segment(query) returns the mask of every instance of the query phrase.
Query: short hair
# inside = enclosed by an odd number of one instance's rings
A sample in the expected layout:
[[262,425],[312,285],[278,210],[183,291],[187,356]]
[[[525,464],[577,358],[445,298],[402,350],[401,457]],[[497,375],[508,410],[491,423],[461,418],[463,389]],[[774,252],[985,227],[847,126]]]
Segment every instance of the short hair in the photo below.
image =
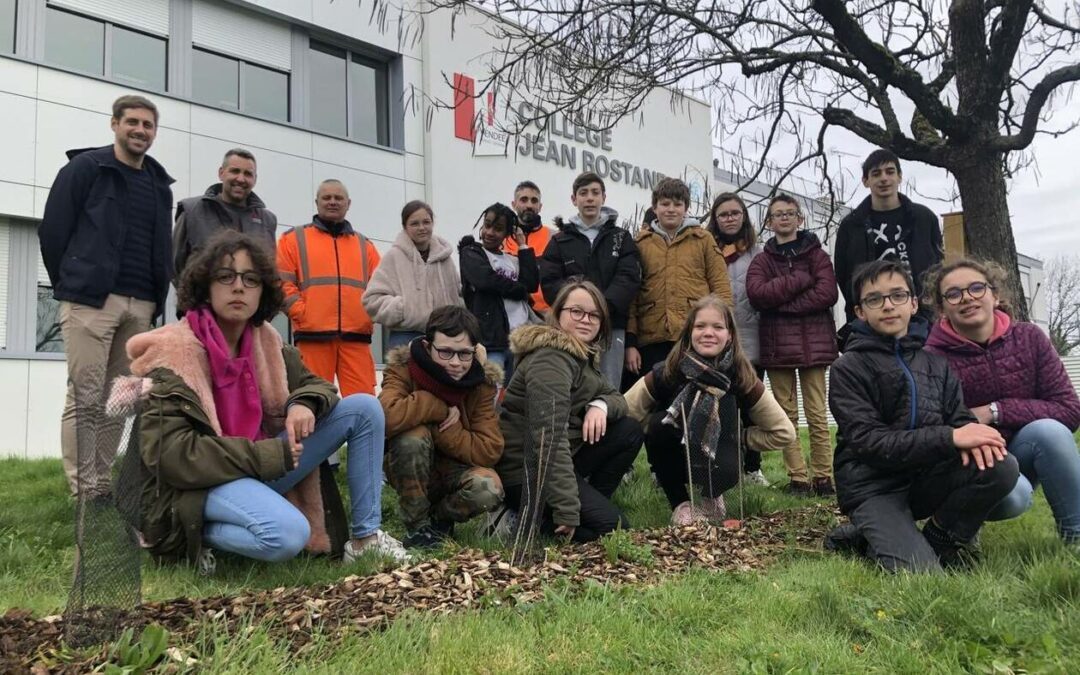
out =
[[222,167],[226,166],[230,157],[235,156],[248,160],[257,165],[256,159],[253,153],[247,149],[236,147],[238,148],[233,148],[227,151],[223,157],[222,163]]
[[941,314],[945,303],[941,288],[941,284],[945,276],[959,269],[970,269],[982,275],[993,288],[993,292],[998,301],[998,308],[1012,316],[1011,297],[1009,292],[1007,272],[1001,266],[994,262],[971,258],[960,258],[950,262],[937,264],[928,269],[922,278],[923,284],[923,302],[934,308],[937,313]]
[[890,150],[883,148],[879,148],[868,155],[861,167],[863,179],[867,179],[870,173],[873,169],[888,163],[893,163],[896,167],[898,173],[902,173],[900,161],[897,155]]
[[680,201],[689,208],[690,202],[690,191],[686,183],[677,178],[669,177],[665,177],[659,181],[652,191],[652,204],[655,208],[660,199],[670,199],[674,201]]
[[210,290],[214,274],[224,256],[233,256],[240,251],[246,251],[251,258],[254,269],[262,282],[262,292],[259,305],[251,319],[252,323],[257,326],[273,318],[281,309],[284,303],[284,296],[272,254],[262,241],[234,230],[224,229],[216,234],[193,256],[184,269],[177,288],[177,308],[182,313],[210,303]]
[[902,278],[913,297],[916,293],[914,282],[907,265],[899,261],[890,259],[885,259],[868,262],[856,268],[851,284],[853,295],[857,300],[856,304],[860,304],[862,299],[861,292],[864,286],[874,282],[884,275],[894,274]]
[[736,192],[725,192],[718,195],[713,202],[706,223],[707,230],[719,241],[721,232],[719,228],[719,221],[715,214],[722,203],[729,201],[737,201],[743,213],[743,219],[737,237],[742,242],[744,250],[751,250],[757,242],[757,234],[750,218],[749,212],[744,201]]
[[155,104],[146,97],[139,95],[128,94],[121,96],[114,101],[112,105],[112,118],[116,120],[122,120],[125,110],[132,109],[146,109],[153,113],[155,125],[157,125],[159,118],[159,111]]
[[428,215],[434,220],[434,214],[430,205],[421,200],[413,200],[407,203],[406,203],[401,212],[401,223],[403,228],[404,228],[409,218],[417,211],[422,209],[427,211]]
[[450,337],[456,337],[464,333],[474,345],[479,344],[480,340],[480,326],[475,316],[464,307],[456,305],[446,305],[434,309],[429,316],[425,328],[425,337],[429,343],[433,342],[436,331]]
[[514,190],[514,194],[515,198],[521,190],[526,189],[530,189],[535,191],[539,194],[542,194],[540,189],[538,185],[534,182],[530,180],[524,180],[517,184]]
[[602,178],[596,172],[585,172],[578,175],[575,179],[572,186],[572,194],[576,194],[581,188],[594,183],[599,183],[601,187],[601,191],[606,193],[606,186]]
[[339,185],[345,191],[346,197],[349,197],[349,192],[347,187],[341,180],[334,178],[329,178],[321,181],[318,186],[316,192],[316,197],[320,193],[323,186],[328,185]]
[[801,205],[796,198],[786,193],[777,193],[769,202],[766,211],[767,217],[770,212],[773,205],[780,202],[787,203],[794,205],[799,215],[803,215]]
[[562,330],[559,320],[559,316],[564,308],[570,294],[575,290],[583,290],[590,294],[600,316],[600,327],[594,344],[600,351],[607,349],[610,343],[612,330],[609,309],[603,294],[596,285],[580,276],[573,276],[560,289],[545,318],[545,323],[550,326]]

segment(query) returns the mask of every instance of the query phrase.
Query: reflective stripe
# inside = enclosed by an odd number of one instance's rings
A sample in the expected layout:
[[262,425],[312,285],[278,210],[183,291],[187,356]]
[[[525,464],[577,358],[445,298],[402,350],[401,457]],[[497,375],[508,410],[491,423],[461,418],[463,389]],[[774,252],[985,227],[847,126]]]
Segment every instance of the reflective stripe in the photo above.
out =
[[361,233],[357,232],[361,254],[362,274],[360,288],[366,289],[367,284],[370,279],[368,269],[367,239]]
[[301,282],[299,285],[301,290],[305,290],[312,286],[331,286],[340,284],[343,286],[349,286],[361,288],[365,288],[365,285],[360,280],[342,277],[340,280],[336,277],[314,277]]
[[290,307],[298,301],[299,301],[301,296],[298,294],[286,297],[284,301],[284,306],[287,311]]
[[300,260],[300,280],[307,280],[310,275],[309,263],[306,242],[305,229],[306,231],[307,225],[295,227],[298,252],[298,256]]
[[288,272],[279,271],[278,273],[282,280],[291,282],[296,283],[297,279],[296,275]]

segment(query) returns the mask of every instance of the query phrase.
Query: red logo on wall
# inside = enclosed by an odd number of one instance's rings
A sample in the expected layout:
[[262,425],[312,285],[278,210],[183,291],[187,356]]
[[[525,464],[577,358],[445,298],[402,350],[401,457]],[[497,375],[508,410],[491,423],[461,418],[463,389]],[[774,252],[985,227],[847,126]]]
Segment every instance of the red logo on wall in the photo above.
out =
[[[476,142],[476,126],[477,128],[475,81],[472,77],[459,73],[454,73],[453,80],[454,101],[455,137],[472,142]],[[486,95],[486,112],[484,122],[488,125],[493,125],[495,118],[495,105],[494,92],[488,91]]]

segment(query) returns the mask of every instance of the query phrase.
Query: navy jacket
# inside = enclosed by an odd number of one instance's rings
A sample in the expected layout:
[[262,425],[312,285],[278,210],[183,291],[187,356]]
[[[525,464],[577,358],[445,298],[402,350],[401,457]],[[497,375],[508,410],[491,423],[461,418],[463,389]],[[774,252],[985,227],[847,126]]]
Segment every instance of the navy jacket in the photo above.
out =
[[[113,145],[99,148],[70,150],[66,153],[70,161],[59,172],[53,182],[38,231],[41,252],[53,289],[54,298],[100,308],[114,287],[119,272],[126,233],[125,212],[127,189],[121,163],[115,157]],[[171,186],[174,180],[155,159],[145,156],[144,166],[152,175],[157,194],[153,239],[153,260],[147,262],[152,268],[157,307],[155,317],[162,314],[171,276],[172,254],[170,209],[173,201]]]

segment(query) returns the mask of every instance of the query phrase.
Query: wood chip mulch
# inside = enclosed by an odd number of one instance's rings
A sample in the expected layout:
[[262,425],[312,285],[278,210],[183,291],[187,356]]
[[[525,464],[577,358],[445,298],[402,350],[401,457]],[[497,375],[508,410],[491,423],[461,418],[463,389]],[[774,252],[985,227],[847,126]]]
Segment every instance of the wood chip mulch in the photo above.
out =
[[[529,603],[543,599],[545,585],[560,579],[577,586],[588,583],[650,585],[691,569],[744,572],[761,569],[786,550],[820,550],[821,537],[838,512],[823,505],[752,518],[724,527],[697,526],[628,532],[635,549],[613,560],[602,542],[545,549],[535,563],[518,568],[506,561],[502,553],[465,549],[446,559],[433,559],[366,577],[348,576],[330,585],[262,590],[243,595],[176,599],[144,604],[119,620],[139,633],[143,626],[156,623],[167,629],[177,668],[190,660],[183,650],[209,622],[233,635],[259,624],[286,640],[300,653],[315,631],[326,633],[382,629],[407,610],[442,613],[471,608]],[[0,618],[0,673],[86,673],[107,658],[107,646],[80,652],[63,648],[64,619],[60,617],[33,618],[28,611],[13,609]]]

